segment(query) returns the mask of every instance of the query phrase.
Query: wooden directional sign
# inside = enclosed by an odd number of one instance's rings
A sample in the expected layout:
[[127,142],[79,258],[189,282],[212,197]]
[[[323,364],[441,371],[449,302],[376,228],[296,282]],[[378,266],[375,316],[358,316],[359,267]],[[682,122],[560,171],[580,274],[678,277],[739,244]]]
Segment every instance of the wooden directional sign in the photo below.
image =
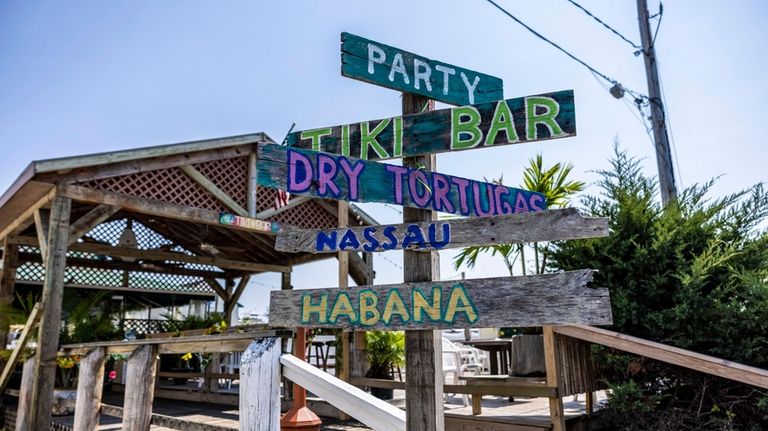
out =
[[608,236],[608,220],[604,218],[583,218],[575,208],[490,217],[450,219],[438,221],[389,225],[353,227],[327,230],[286,229],[277,235],[275,249],[290,252],[333,253],[340,251],[378,252],[396,249],[434,250],[475,246],[591,238]]
[[292,194],[358,202],[374,202],[387,203],[468,216],[487,216],[538,211],[545,209],[545,200],[542,194],[499,185],[481,182],[443,174],[376,162],[350,158],[339,155],[290,148],[272,144],[259,144],[258,149],[258,162],[257,183],[262,186],[286,190]]
[[500,100],[503,96],[503,81],[498,78],[430,59],[383,44],[344,32],[341,36],[342,75],[351,78],[404,92],[419,94],[448,104],[461,105]]
[[223,225],[236,226],[242,229],[258,232],[271,233],[276,233],[280,231],[281,227],[279,223],[262,220],[249,217],[240,216],[235,214],[221,212],[219,215],[219,223]]
[[472,280],[410,283],[395,285],[352,287],[348,289],[324,289],[272,291],[270,301],[270,327],[294,327],[298,326],[370,330],[379,329],[391,330],[436,329],[471,327],[516,327],[570,324],[605,325],[613,323],[608,290],[603,288],[595,289],[587,287],[593,276],[590,269],[569,272],[519,277],[506,277]]
[[574,97],[572,89],[551,93],[524,97],[383,119],[296,132],[288,134],[287,146],[328,152],[369,160],[378,160],[523,143],[575,136],[576,132]]

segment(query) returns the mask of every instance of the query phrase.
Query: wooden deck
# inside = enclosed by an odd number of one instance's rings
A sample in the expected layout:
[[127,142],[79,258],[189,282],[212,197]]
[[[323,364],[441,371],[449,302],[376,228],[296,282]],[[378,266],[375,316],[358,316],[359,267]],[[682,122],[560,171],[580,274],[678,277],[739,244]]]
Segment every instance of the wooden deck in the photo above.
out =
[[[483,397],[483,414],[479,416],[472,416],[470,407],[463,407],[461,398],[457,396],[449,396],[446,403],[446,430],[478,431],[492,428],[498,431],[527,431],[552,429],[549,423],[549,407],[547,398],[529,398],[517,397],[514,402],[509,402],[506,397],[489,396]],[[156,398],[153,404],[153,413],[184,421],[195,422],[199,427],[185,429],[208,431],[237,430],[239,425],[239,415],[237,406],[189,402]],[[563,398],[566,420],[577,419],[586,413],[585,395],[580,395],[577,402],[570,396]],[[323,418],[324,424],[321,429],[332,431],[360,431],[369,429],[354,421],[341,422],[335,419]],[[101,414],[99,431],[109,431],[120,430],[122,426],[122,419]],[[103,400],[105,404],[120,406],[122,402],[122,394],[106,394]],[[405,402],[403,391],[396,391],[393,404],[404,409]],[[54,418],[56,422],[72,427],[73,416]],[[153,425],[150,430],[163,431],[175,429],[163,426]],[[598,403],[604,402],[605,394],[602,390],[598,395]]]

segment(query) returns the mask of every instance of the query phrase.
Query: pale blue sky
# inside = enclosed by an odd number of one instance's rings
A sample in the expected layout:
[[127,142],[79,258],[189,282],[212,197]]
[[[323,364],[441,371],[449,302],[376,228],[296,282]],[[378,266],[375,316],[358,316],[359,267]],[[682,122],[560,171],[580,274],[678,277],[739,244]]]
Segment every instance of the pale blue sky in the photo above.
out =
[[[483,1],[419,1],[415,2],[307,1],[130,1],[0,1],[0,186],[4,191],[31,160],[98,152],[263,131],[280,141],[294,121],[298,130],[387,117],[400,113],[399,93],[340,77],[339,34],[346,31],[452,64],[503,78],[506,98],[565,89],[575,90],[578,137],[566,139],[438,156],[438,171],[469,178],[496,177],[503,173],[507,184],[518,185],[525,162],[540,151],[547,162],[568,161],[575,163],[574,177],[591,183],[597,177],[588,171],[606,168],[615,135],[632,154],[644,158],[647,172],[655,173],[654,148],[632,109],[611,97],[588,71],[541,41]],[[768,152],[760,126],[768,115],[765,48],[768,37],[768,2],[758,0],[733,2],[683,0],[667,2],[656,46],[683,186],[723,174],[714,193],[729,193],[767,179]],[[499,0],[502,6],[598,69],[636,91],[647,93],[642,58],[633,56],[633,49],[564,0]],[[632,40],[639,41],[635,1],[583,0],[582,4]],[[298,267],[293,282],[298,287],[328,287],[336,284],[334,261]],[[247,309],[265,310],[268,286],[279,285],[278,276],[258,276],[241,300]],[[375,259],[378,283],[401,282],[400,254],[391,251]],[[505,275],[502,263],[485,259],[468,278]],[[397,222],[400,216],[395,210],[377,205],[364,206],[381,222]],[[454,252],[442,252],[443,278],[458,277],[449,265]],[[657,10],[658,1],[650,1],[651,14]]]

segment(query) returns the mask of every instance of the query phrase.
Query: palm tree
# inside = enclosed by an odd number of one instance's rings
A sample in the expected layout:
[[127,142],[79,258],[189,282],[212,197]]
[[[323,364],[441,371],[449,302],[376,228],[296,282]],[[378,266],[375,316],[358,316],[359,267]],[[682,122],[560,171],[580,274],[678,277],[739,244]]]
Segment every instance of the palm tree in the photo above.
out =
[[[548,208],[561,208],[567,206],[572,196],[585,188],[585,183],[580,181],[569,181],[568,177],[574,166],[570,163],[566,164],[558,163],[549,168],[545,168],[542,155],[538,154],[535,158],[529,160],[529,166],[524,169],[522,188],[544,194]],[[463,265],[473,269],[480,254],[490,252],[492,256],[498,255],[502,257],[512,277],[514,274],[513,267],[518,258],[521,264],[522,276],[527,274],[524,244],[500,244],[491,246],[475,246],[464,248],[454,259],[454,269],[458,270]],[[546,254],[540,260],[539,255],[543,249],[538,243],[533,243],[535,273],[543,273],[546,262]],[[503,178],[499,178],[495,183],[501,183]]]

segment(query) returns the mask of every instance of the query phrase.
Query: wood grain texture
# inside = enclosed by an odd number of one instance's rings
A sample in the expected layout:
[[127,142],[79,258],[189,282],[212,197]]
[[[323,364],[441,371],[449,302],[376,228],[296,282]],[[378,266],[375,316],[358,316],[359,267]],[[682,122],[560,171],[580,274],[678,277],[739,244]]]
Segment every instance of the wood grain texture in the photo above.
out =
[[45,265],[45,276],[42,293],[43,313],[41,317],[38,334],[38,351],[35,357],[35,363],[36,369],[33,387],[32,404],[35,409],[32,414],[31,423],[33,430],[40,431],[47,430],[50,426],[52,410],[54,386],[59,335],[61,320],[61,311],[70,219],[71,200],[57,195],[51,203],[50,226],[48,237],[47,257]]
[[[258,146],[259,161],[258,184],[265,187],[286,190],[293,194],[347,201],[387,203],[454,214],[474,216],[486,216],[538,211],[545,209],[544,196],[540,193],[451,176],[419,169],[415,166],[403,167],[307,150],[292,149],[279,145],[267,144]],[[348,174],[351,170],[357,174]]]
[[69,240],[69,244],[71,245],[77,242],[77,240],[95,227],[108,219],[120,210],[120,207],[108,205],[98,205],[70,225]]
[[[272,291],[270,301],[270,327],[294,327],[298,326],[373,330],[446,329],[450,328],[510,326],[519,327],[577,323],[603,325],[612,323],[608,289],[586,287],[592,278],[592,270],[579,270],[559,273],[516,277],[505,277],[458,281],[417,282],[392,285],[351,287],[347,289],[311,289],[295,291]],[[426,306],[415,306],[416,301]]]
[[[8,237],[4,237],[2,241],[3,248],[2,259],[0,263],[0,306],[10,306],[14,298],[14,286],[16,279],[16,271],[18,264],[18,246],[10,242]],[[0,346],[7,346],[7,336],[10,324],[6,319],[0,319]]]
[[155,382],[155,375],[157,367],[157,347],[153,345],[145,345],[135,349],[131,354],[128,360],[124,405],[123,426],[123,431],[149,431],[151,422]]
[[332,253],[340,250],[355,251],[378,252],[394,249],[402,249],[406,237],[409,249],[422,250],[447,249],[502,244],[536,242],[604,237],[608,235],[608,218],[586,218],[581,216],[575,208],[553,210],[489,217],[459,219],[349,228],[332,230],[311,230],[292,228],[286,228],[277,235],[275,249],[282,251],[293,252]]
[[98,429],[99,423],[99,413],[104,383],[104,374],[105,352],[105,348],[96,348],[91,351],[82,358],[79,364],[79,369],[77,387],[77,394],[75,408],[74,429],[81,431],[94,431]]
[[35,369],[35,364],[34,355],[25,361],[23,366],[18,403],[15,431],[27,431],[31,429],[31,416],[30,411],[32,410],[31,405],[34,379]]
[[0,394],[2,394],[9,379],[11,374],[14,370],[20,354],[25,347],[26,343],[35,327],[43,311],[42,303],[36,303],[27,320],[15,347],[7,361],[0,375]]
[[[454,108],[424,112],[420,110],[408,115],[319,128],[295,132],[288,135],[288,146],[294,148],[309,149],[369,160],[379,160],[536,142],[576,136],[575,108],[573,90],[561,91]],[[551,111],[551,116],[541,115]]]
[[[560,356],[557,350],[557,344],[555,338],[555,334],[552,326],[548,325],[543,327],[543,337],[546,378],[547,386],[559,388],[561,385],[562,374]],[[562,399],[558,393],[554,396],[549,398],[550,421],[552,425],[552,431],[565,431],[565,417]]]
[[[495,77],[434,60],[387,45],[360,37],[343,31],[341,35],[341,74],[346,77],[396,90],[420,95],[449,104],[460,105],[470,104],[474,102],[494,101],[503,97],[503,81]],[[403,72],[395,76],[391,74],[393,61],[396,67],[402,67]],[[428,73],[428,77],[417,80],[414,73],[417,67],[420,74]],[[377,52],[370,56],[377,59],[369,64],[369,53],[372,49]],[[473,91],[469,92],[465,79],[469,85],[475,84]],[[449,69],[444,73],[440,70]]]
[[184,165],[179,167],[186,175],[201,187],[216,198],[220,202],[226,206],[230,210],[241,216],[247,217],[250,213],[240,205],[231,197],[222,190],[219,187],[203,174],[191,165]]
[[281,344],[279,338],[272,337],[255,341],[251,343],[241,357],[240,372],[240,385],[239,389],[240,399],[240,431],[279,431],[281,406],[280,399],[280,366]]
[[283,367],[284,376],[300,386],[315,394],[332,405],[345,412],[369,427],[378,431],[390,431],[405,430],[405,413],[396,407],[365,392],[323,371],[292,355],[285,354],[279,359]]
[[48,244],[50,210],[42,208],[37,210],[34,214],[35,229],[38,241],[37,245],[39,249],[43,264],[45,264],[48,254],[47,250]]
[[222,223],[218,212],[185,206],[152,199],[141,198],[120,193],[91,189],[86,187],[71,185],[61,186],[61,195],[78,201],[110,205],[121,206],[124,210],[161,217],[166,217],[172,219],[219,226],[224,225],[232,229],[271,234],[279,230],[279,224],[270,222],[263,222],[269,224],[269,228],[254,228],[247,224]]
[[763,388],[768,390],[768,371],[766,370],[730,361],[651,341],[616,332],[594,327],[578,325],[558,326],[553,329],[556,333],[621,350],[697,371],[714,375]]

